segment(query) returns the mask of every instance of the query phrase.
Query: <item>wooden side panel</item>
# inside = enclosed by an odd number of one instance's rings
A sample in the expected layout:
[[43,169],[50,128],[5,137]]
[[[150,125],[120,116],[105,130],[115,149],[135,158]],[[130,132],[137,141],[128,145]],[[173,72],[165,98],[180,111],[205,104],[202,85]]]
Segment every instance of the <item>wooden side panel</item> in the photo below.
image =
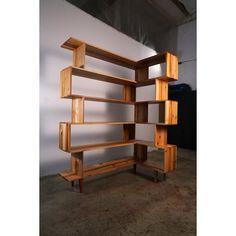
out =
[[156,125],[154,136],[154,142],[155,146],[162,145],[166,145],[167,143],[167,128],[166,126],[162,126]]
[[135,144],[134,147],[134,156],[135,160],[139,162],[146,161],[147,159],[147,146],[138,144]]
[[164,170],[165,174],[167,172],[174,171],[172,170],[176,169],[177,165],[177,146],[173,145],[169,145],[165,148],[164,155]]
[[61,97],[70,96],[72,93],[72,69],[69,67],[61,71],[60,76],[60,95]]
[[167,100],[168,98],[168,82],[163,80],[156,79],[155,88],[155,100]]
[[177,124],[178,120],[178,102],[176,101],[166,101],[165,104],[165,123],[168,124]]
[[166,56],[166,76],[169,77],[173,78],[174,80],[178,80],[178,58],[175,56],[169,53],[167,53]]
[[123,127],[123,140],[127,141],[128,140],[134,140],[135,138],[135,124],[124,124]]
[[124,101],[129,102],[135,102],[136,96],[136,88],[132,86],[124,85],[123,90],[123,97]]
[[71,127],[69,123],[60,123],[59,126],[59,148],[67,152],[71,151],[70,150],[71,136]]
[[78,152],[80,153],[75,153],[71,154],[71,172],[81,177],[82,179],[83,175],[83,152]]
[[143,67],[145,68],[140,68],[135,70],[135,79],[137,82],[144,81],[149,79],[149,71],[148,67]]
[[73,50],[73,66],[77,67],[81,67],[84,68],[85,64],[85,55],[86,47],[85,43],[83,44],[78,47],[74,49]]
[[148,122],[148,103],[141,103],[139,104],[135,104],[135,122]]
[[72,101],[72,123],[84,123],[84,99],[83,97],[81,98],[73,98]]

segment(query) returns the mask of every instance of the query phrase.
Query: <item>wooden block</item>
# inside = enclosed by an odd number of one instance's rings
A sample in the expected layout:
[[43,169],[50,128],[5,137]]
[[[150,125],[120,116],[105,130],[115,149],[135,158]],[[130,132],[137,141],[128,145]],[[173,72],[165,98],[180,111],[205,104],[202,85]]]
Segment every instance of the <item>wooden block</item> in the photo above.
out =
[[65,69],[61,71],[60,76],[60,96],[63,97],[70,96],[72,93],[72,72],[71,68],[65,68]]
[[80,153],[75,153],[71,154],[71,172],[83,178],[83,152],[78,152]]
[[176,169],[177,163],[177,146],[173,145],[167,145],[167,146],[164,151],[164,170],[165,174],[167,172],[174,171],[172,170]]
[[135,160],[139,162],[146,161],[147,159],[147,146],[138,144],[135,144],[134,147],[134,156]]
[[73,98],[72,101],[72,123],[84,123],[84,99],[83,97],[81,98]]
[[173,78],[174,80],[178,80],[178,58],[175,56],[169,53],[167,53],[166,56],[166,76],[169,77]]
[[177,124],[178,120],[177,117],[178,119],[178,102],[176,101],[166,101],[165,104],[165,124]]
[[81,67],[84,68],[85,64],[85,53],[86,47],[85,43],[83,44],[82,44],[76,48],[74,49],[73,50],[73,66],[77,67]]
[[136,91],[135,87],[132,86],[124,85],[123,90],[123,97],[124,101],[129,102],[135,102],[136,96]]
[[141,103],[139,104],[135,104],[135,122],[148,122],[148,103]]
[[148,67],[143,67],[145,68],[140,68],[135,70],[135,80],[138,82],[144,81],[149,79],[149,71]]
[[68,152],[70,151],[71,137],[71,125],[68,123],[62,123],[62,121],[59,125],[59,148],[63,150],[64,151]]
[[156,125],[154,136],[154,143],[156,147],[159,145],[166,145],[167,143],[167,128],[166,126],[162,126]]
[[168,98],[168,82],[163,80],[156,79],[155,86],[155,100],[167,100]]
[[135,124],[124,124],[123,127],[123,140],[128,141],[126,140],[131,140],[135,139]]

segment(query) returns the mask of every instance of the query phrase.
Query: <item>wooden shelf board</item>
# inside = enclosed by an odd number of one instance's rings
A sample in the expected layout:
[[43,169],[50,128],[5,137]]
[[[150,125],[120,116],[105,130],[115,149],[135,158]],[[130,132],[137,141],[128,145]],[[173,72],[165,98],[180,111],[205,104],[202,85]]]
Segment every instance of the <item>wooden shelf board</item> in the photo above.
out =
[[105,148],[109,148],[125,146],[131,145],[135,143],[135,140],[130,140],[126,141],[120,140],[122,141],[109,141],[109,142],[93,144],[83,145],[71,147],[70,152],[73,153],[79,152],[92,150],[96,149]]
[[76,39],[72,37],[70,37],[67,41],[62,44],[61,47],[66,49],[73,50],[82,45],[83,44],[85,44],[86,52],[85,50],[86,55],[96,58],[115,64],[126,67],[126,68],[135,69],[136,64],[137,62],[128,58],[119,55],[100,48],[84,42]]
[[136,162],[133,157],[129,157],[121,159],[112,161],[111,161],[99,164],[97,164],[90,166],[85,167],[83,171],[83,175],[86,177],[87,176],[91,176],[108,172],[112,171],[129,166],[130,166],[136,163]]
[[160,53],[156,55],[143,59],[137,62],[136,67],[137,68],[149,67],[150,66],[163,63],[166,61],[167,52],[162,52],[164,53]]
[[138,82],[134,81],[124,78],[111,75],[98,72],[81,68],[73,67],[71,66],[67,68],[71,68],[72,74],[73,75],[78,76],[85,77],[89,79],[92,79],[101,81],[106,82],[123,85],[135,86],[137,83]]
[[63,171],[58,174],[63,177],[65,180],[70,181],[68,182],[75,181],[81,179],[81,177],[70,171]]
[[132,121],[130,122],[91,122],[77,123],[70,123],[73,125],[98,125],[102,124],[107,125],[117,125],[130,124],[134,124],[136,123]]
[[176,81],[176,79],[166,76],[159,76],[161,77],[156,77],[152,78],[139,82],[137,82],[136,87],[141,87],[145,86],[154,85],[156,80],[163,80],[168,82],[175,81]]
[[103,102],[118,103],[132,105],[136,102],[128,102],[123,100],[108,98],[93,97],[89,96],[77,95],[69,95],[71,96],[62,97],[65,98],[69,99],[78,98],[83,98],[87,101]]

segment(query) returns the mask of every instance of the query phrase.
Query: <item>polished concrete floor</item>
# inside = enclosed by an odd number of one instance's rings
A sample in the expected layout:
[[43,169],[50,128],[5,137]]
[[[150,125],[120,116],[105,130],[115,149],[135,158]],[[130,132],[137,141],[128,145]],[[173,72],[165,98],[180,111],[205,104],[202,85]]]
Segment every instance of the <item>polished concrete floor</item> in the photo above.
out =
[[[108,236],[125,235],[123,236],[136,235],[171,236],[189,236],[196,235],[196,152],[183,149],[178,149],[178,161],[177,168],[174,172],[168,173],[165,182],[159,175],[160,181],[153,183],[152,172],[140,167],[137,168],[137,175],[133,174],[132,169],[127,169],[97,176],[86,179],[84,185],[84,193],[81,194],[71,188],[70,184],[58,176],[50,176],[41,178],[40,183],[40,235],[43,236]],[[155,160],[159,160],[161,155],[159,152],[149,152],[149,158]]]

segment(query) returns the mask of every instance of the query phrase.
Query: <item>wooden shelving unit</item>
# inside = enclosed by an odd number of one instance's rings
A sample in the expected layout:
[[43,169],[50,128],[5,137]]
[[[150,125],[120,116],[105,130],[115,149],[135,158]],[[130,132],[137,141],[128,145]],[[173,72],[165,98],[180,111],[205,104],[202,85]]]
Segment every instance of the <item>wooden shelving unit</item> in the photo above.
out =
[[[71,169],[59,173],[64,179],[74,184],[74,181],[79,181],[80,191],[82,193],[83,179],[86,177],[109,172],[132,165],[136,173],[136,164],[141,165],[154,171],[155,176],[157,172],[166,173],[172,171],[176,168],[177,156],[177,147],[174,145],[167,144],[167,126],[177,124],[178,110],[178,106],[177,102],[168,100],[168,82],[178,80],[178,58],[170,53],[166,52],[138,61],[131,60],[127,58],[97,47],[74,38],[69,38],[61,47],[73,51],[73,61],[72,65],[62,70],[60,77],[60,90],[61,98],[71,99],[72,103],[71,122],[60,122],[59,127],[59,148],[66,152],[71,153]],[[71,134],[73,125],[123,125],[123,136],[121,140],[92,144],[73,146],[71,144]],[[84,115],[85,101],[104,102],[127,104],[134,106],[134,121],[94,122],[87,122]],[[102,98],[87,96],[76,94],[72,94],[72,76],[87,78],[100,81],[117,84],[123,86],[123,99]],[[133,156],[127,157],[121,159],[98,164],[90,166],[83,166],[83,155],[85,151],[126,146],[134,144],[134,151]],[[85,68],[85,59],[86,55],[92,57],[135,70],[135,80],[131,80],[86,69]],[[153,142],[135,139],[135,124],[146,124],[154,126],[154,137]],[[136,101],[136,88],[149,85],[155,85],[155,100],[147,101]],[[164,150],[164,162],[163,166],[159,166],[154,162],[147,159],[147,146]],[[160,63],[166,63],[166,70],[164,75],[162,76],[149,79],[149,67]],[[148,122],[148,104],[159,104],[159,123],[154,123]]]

